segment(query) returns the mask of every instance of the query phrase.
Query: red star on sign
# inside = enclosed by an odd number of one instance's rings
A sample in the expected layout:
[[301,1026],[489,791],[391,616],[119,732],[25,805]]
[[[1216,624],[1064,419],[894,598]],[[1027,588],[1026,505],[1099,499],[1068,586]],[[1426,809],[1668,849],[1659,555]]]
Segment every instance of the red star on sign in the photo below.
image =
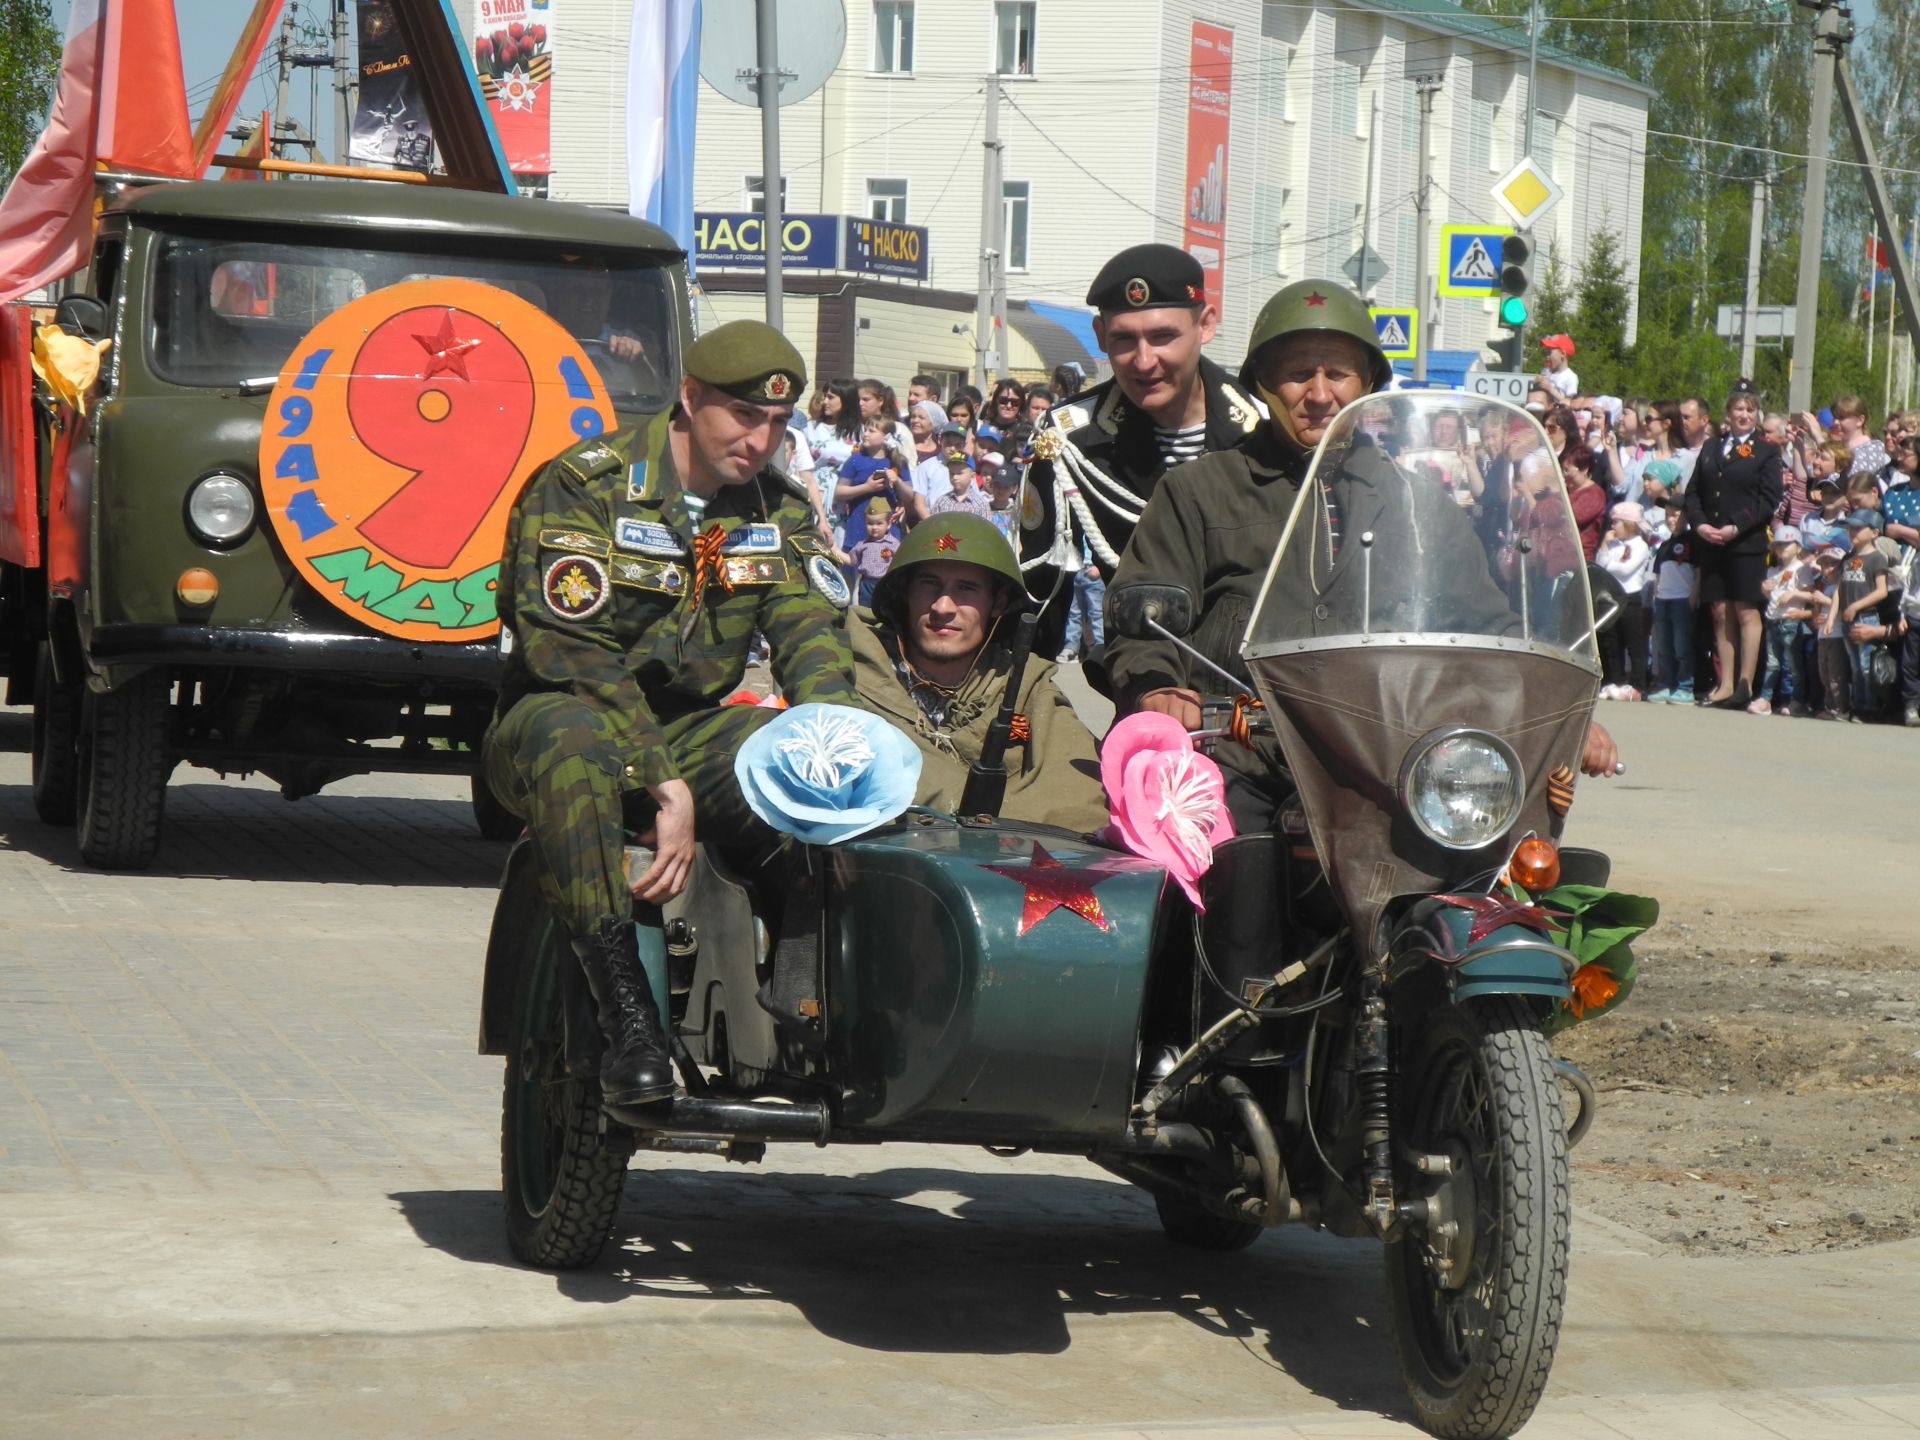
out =
[[423,381],[443,371],[450,372],[463,380],[470,380],[466,365],[466,355],[482,343],[480,339],[458,340],[454,332],[452,311],[445,313],[440,330],[435,335],[418,334],[414,337],[429,357],[427,367],[419,377]]
[[1112,929],[1093,887],[1113,874],[1105,860],[1084,868],[1069,868],[1049,854],[1039,842],[1034,841],[1028,866],[987,865],[980,867],[1022,883],[1025,889],[1023,910],[1016,934],[1023,935],[1056,908],[1066,907],[1103,931]]
[[960,541],[950,532],[940,536],[935,543],[937,551],[957,551]]
[[1313,292],[1304,297],[1305,304],[1310,308],[1321,307],[1325,305],[1327,297],[1317,292]]

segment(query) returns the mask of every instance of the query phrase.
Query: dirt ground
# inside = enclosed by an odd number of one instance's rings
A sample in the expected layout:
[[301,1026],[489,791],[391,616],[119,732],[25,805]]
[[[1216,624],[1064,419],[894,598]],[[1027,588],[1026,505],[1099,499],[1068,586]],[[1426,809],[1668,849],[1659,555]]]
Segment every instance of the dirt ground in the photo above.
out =
[[1920,1230],[1920,968],[1912,949],[1824,928],[1817,937],[1774,930],[1757,945],[1729,942],[1729,933],[1754,933],[1724,909],[1668,895],[1661,923],[1637,946],[1640,980],[1627,1005],[1559,1037],[1556,1051],[1586,1069],[1601,1094],[1597,1121],[1574,1154],[1575,1202],[1692,1254],[1743,1250],[1780,1254],[1848,1247],[1907,1237]]

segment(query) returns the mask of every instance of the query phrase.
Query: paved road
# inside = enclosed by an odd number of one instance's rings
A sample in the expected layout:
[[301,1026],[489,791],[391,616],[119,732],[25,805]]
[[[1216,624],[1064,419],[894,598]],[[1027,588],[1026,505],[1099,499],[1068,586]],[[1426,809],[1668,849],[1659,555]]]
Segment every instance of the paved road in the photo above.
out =
[[[26,799],[25,716],[0,714],[0,1436],[477,1436],[542,1431],[597,1436],[1382,1436],[1412,1434],[1394,1386],[1375,1247],[1282,1231],[1239,1257],[1196,1257],[1164,1243],[1142,1196],[1085,1165],[906,1146],[870,1151],[773,1150],[764,1167],[636,1164],[615,1248],[592,1272],[555,1278],[510,1264],[500,1237],[496,1152],[499,1063],[472,1054],[479,957],[502,848],[474,839],[461,789],[443,782],[371,780],[289,807],[269,789],[183,772],[171,793],[164,865],[143,876],[102,876],[80,868],[70,837],[37,824]],[[1568,1320],[1553,1384],[1530,1438],[1920,1436],[1920,1242],[1788,1259],[1682,1260],[1646,1237],[1580,1213]],[[1607,707],[1631,761],[1626,784],[1582,790],[1582,838],[1625,849],[1622,882],[1657,887],[1663,869],[1795,908],[1763,870],[1767,787],[1736,778],[1763,764],[1801,771],[1813,752],[1866,811],[1836,812],[1815,847],[1865,820],[1905,872],[1917,842],[1898,813],[1920,785],[1920,736],[1636,707]],[[1883,884],[1839,870],[1840,901],[1899,910]]]

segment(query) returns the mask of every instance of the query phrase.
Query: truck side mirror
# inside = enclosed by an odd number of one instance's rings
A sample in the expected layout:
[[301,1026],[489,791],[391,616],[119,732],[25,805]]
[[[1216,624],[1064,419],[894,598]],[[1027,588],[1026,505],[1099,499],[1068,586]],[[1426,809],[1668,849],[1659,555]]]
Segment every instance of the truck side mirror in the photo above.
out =
[[1109,592],[1107,603],[1111,625],[1119,633],[1133,639],[1152,638],[1156,633],[1149,621],[1178,636],[1185,636],[1192,629],[1194,606],[1193,597],[1185,588],[1175,586],[1135,584]]
[[93,341],[107,338],[111,329],[111,318],[106,304],[98,298],[89,294],[77,293],[62,297],[55,306],[55,323],[67,333]]

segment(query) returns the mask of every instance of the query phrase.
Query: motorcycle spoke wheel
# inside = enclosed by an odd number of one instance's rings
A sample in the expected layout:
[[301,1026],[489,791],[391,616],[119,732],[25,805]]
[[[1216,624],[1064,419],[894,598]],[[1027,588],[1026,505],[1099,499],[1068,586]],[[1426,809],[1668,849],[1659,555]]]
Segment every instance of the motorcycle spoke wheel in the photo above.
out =
[[592,1264],[611,1234],[623,1188],[628,1152],[616,1139],[602,1132],[598,1078],[570,1076],[566,1070],[565,1009],[558,966],[576,963],[551,925],[542,927],[521,978],[504,1085],[502,1116],[502,1176],[508,1240],[514,1255],[525,1263],[548,1269],[570,1269]]
[[1529,1009],[1510,999],[1447,1008],[1428,1015],[1401,1083],[1400,1136],[1412,1150],[1451,1156],[1456,1173],[1436,1182],[1402,1171],[1403,1194],[1427,1194],[1438,1212],[1435,1222],[1459,1227],[1453,1241],[1431,1241],[1424,1229],[1387,1245],[1388,1290],[1402,1377],[1422,1427],[1442,1436],[1481,1440],[1510,1435],[1527,1421],[1543,1392],[1556,1348],[1564,1302],[1570,1227],[1570,1198],[1562,1108],[1550,1052]]

